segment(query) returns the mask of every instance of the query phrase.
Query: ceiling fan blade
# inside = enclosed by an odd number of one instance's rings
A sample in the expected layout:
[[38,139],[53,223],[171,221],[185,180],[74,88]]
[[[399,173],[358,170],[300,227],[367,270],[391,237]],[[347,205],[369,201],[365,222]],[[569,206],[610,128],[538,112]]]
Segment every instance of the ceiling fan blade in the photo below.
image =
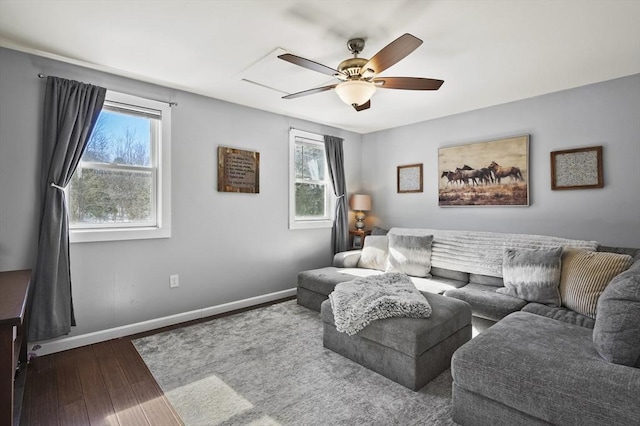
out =
[[410,34],[406,33],[387,45],[369,60],[369,61],[362,69],[364,70],[369,69],[373,70],[376,74],[380,73],[400,61],[412,52],[423,43],[421,40]]
[[292,99],[305,96],[323,92],[334,88],[338,85],[337,84],[333,84],[335,85],[324,86],[290,94],[282,97],[282,99]]
[[378,88],[391,89],[418,90],[438,90],[444,82],[443,80],[423,78],[407,77],[384,77],[372,79]]
[[371,102],[370,100],[365,103],[361,105],[354,105],[354,109],[359,112],[370,108],[371,104]]
[[313,61],[288,53],[277,56],[281,59],[287,61],[291,63],[314,71],[333,76],[337,74],[342,74],[337,70]]

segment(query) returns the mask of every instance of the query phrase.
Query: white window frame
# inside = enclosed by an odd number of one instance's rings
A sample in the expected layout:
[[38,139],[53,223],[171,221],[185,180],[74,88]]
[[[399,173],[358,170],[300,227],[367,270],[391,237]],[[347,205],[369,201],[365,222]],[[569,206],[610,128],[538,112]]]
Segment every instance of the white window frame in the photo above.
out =
[[[151,217],[155,224],[151,226],[146,225],[122,226],[118,224],[101,225],[93,227],[89,224],[70,225],[69,237],[70,243],[146,239],[171,237],[171,108],[169,104],[132,95],[107,90],[105,104],[116,104],[120,108],[134,111],[154,110],[159,112],[160,116],[158,134],[152,134],[152,140],[155,136],[156,143],[151,146],[151,157],[157,159],[154,165],[152,159],[152,178],[154,189],[150,201],[155,204],[155,217]],[[111,165],[88,163],[93,167],[105,169],[113,169]],[[138,169],[136,167],[128,167],[132,170]],[[68,190],[65,190],[68,202]],[[138,168],[147,171],[146,167]]]
[[[297,182],[295,164],[295,148],[298,143],[303,143],[320,147],[325,150],[324,136],[296,129],[290,129],[289,136],[289,175],[290,179],[289,186],[289,229],[331,228],[333,226],[335,211],[335,204],[336,198],[334,194],[333,187],[329,174],[327,161],[325,159],[325,177],[324,182],[327,186],[327,191],[325,191],[325,198],[326,214],[323,218],[311,217],[304,217],[296,216],[296,197],[295,186]],[[310,181],[304,180],[308,183]]]

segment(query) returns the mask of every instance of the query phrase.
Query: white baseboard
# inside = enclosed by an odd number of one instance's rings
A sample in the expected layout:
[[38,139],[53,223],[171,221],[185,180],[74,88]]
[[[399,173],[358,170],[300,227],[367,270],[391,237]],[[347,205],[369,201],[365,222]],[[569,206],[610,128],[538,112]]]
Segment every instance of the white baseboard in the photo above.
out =
[[[285,290],[228,303],[159,318],[76,336],[64,337],[55,340],[39,342],[30,342],[28,347],[29,351],[34,353],[38,356],[42,356],[122,337],[165,327],[232,311],[296,295],[296,288]],[[31,350],[36,345],[40,347],[36,350]]]

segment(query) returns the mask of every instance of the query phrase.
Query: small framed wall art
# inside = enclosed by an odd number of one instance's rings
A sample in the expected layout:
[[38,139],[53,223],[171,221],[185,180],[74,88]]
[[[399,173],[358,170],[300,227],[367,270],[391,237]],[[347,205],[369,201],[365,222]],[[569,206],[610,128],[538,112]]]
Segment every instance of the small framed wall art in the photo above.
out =
[[259,152],[243,150],[220,146],[218,149],[218,192],[225,192],[252,193],[259,193],[259,176],[260,156]]
[[551,190],[602,188],[604,186],[603,177],[602,152],[602,146],[595,146],[593,147],[572,149],[568,150],[556,151],[550,153],[551,168]]
[[397,193],[412,193],[423,192],[423,164],[412,164],[410,165],[397,166]]

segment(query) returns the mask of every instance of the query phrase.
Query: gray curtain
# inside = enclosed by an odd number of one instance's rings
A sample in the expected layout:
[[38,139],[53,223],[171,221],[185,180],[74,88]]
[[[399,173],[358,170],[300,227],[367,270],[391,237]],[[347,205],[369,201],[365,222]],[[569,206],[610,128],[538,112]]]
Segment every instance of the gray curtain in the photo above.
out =
[[337,198],[336,204],[335,217],[332,230],[332,246],[334,254],[348,249],[348,221],[346,195],[346,186],[344,170],[343,145],[343,139],[337,137],[325,135],[324,137],[326,154],[330,176],[333,184],[334,193]]
[[66,202],[63,190],[68,184],[80,160],[104,102],[106,89],[99,87],[55,77],[48,77],[45,90],[43,127],[43,145],[41,171],[41,210],[37,259],[32,281],[32,294],[29,324],[29,338],[34,341],[55,338],[69,333],[75,322],[72,300],[69,255],[68,222]]

